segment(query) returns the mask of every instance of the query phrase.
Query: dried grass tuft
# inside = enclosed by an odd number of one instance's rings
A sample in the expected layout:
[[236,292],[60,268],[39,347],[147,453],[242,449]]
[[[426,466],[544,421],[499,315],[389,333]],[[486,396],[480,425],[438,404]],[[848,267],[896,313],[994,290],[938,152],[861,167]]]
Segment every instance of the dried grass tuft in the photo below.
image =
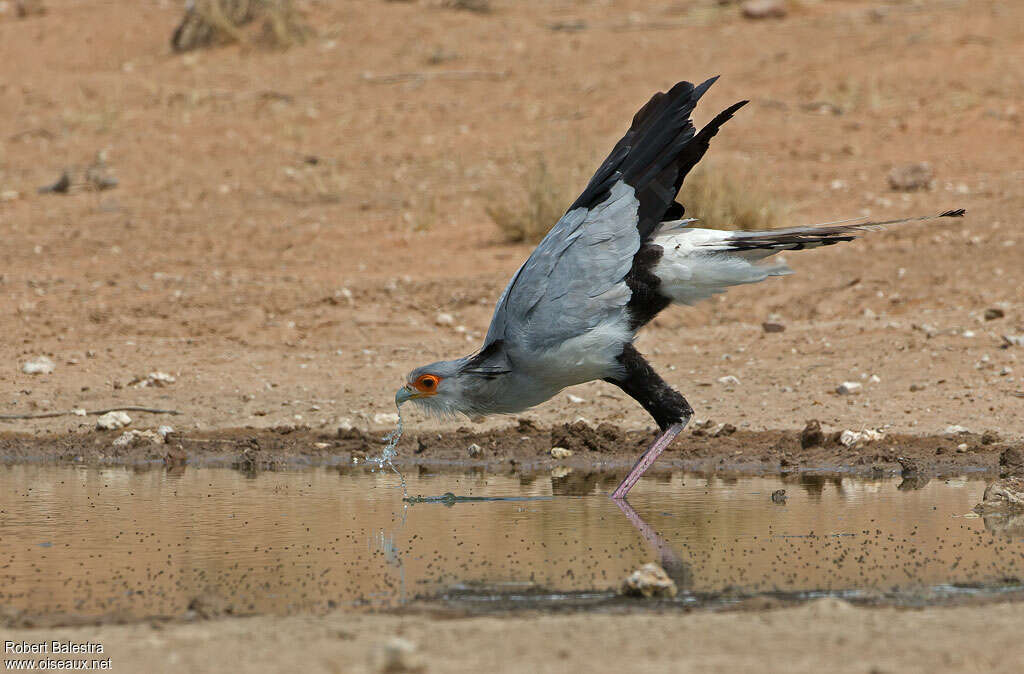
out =
[[[770,193],[763,181],[741,167],[710,164],[698,168],[687,177],[678,198],[685,208],[685,217],[699,219],[697,225],[710,228],[756,230],[777,227],[784,223],[787,211]],[[537,158],[531,165],[521,166],[521,188],[511,194],[503,192],[484,208],[508,242],[536,242],[543,238],[581,191],[586,179],[582,171],[552,171],[544,158]]]
[[172,48],[179,53],[206,47],[234,43],[251,44],[272,48],[285,48],[304,41],[310,32],[290,0],[192,0],[187,3],[184,17],[174,32],[171,41]]

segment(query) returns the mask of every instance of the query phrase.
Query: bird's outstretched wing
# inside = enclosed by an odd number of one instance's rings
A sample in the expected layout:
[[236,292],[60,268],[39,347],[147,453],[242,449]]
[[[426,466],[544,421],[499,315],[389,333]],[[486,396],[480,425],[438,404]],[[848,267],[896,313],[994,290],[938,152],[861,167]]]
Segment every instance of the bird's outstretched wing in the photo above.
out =
[[717,78],[712,78],[698,86],[680,81],[666,93],[658,93],[635,115],[630,129],[615,146],[582,193],[515,274],[499,300],[482,351],[496,352],[492,345],[501,341],[505,355],[532,354],[555,347],[603,326],[604,331],[622,331],[626,340],[629,322],[625,315],[632,294],[626,282],[635,254],[663,220],[681,217],[683,208],[674,201],[688,171],[698,162],[718,129],[746,100],[725,110],[697,134],[689,117],[697,102]]

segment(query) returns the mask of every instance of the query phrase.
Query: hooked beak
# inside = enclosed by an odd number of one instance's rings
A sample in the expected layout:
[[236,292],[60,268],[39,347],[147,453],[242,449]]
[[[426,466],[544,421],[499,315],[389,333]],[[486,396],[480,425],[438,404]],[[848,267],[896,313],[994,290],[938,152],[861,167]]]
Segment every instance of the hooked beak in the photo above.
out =
[[396,405],[400,405],[409,400],[418,396],[419,394],[412,388],[408,384],[398,389],[395,395],[395,399]]

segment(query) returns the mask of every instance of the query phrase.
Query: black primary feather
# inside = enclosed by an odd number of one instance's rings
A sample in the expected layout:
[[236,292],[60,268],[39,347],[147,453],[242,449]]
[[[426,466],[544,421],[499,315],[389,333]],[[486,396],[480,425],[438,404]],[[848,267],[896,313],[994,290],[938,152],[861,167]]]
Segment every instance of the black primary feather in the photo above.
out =
[[699,99],[718,78],[714,77],[697,86],[685,81],[677,83],[666,93],[658,92],[635,114],[630,128],[601,165],[583,192],[568,210],[581,207],[592,208],[604,200],[612,186],[620,180],[633,187],[639,201],[638,227],[642,240],[647,239],[659,223],[667,218],[678,219],[685,209],[674,201],[686,175],[706,151],[710,139],[744,102],[736,104],[719,115],[696,135],[690,116]]

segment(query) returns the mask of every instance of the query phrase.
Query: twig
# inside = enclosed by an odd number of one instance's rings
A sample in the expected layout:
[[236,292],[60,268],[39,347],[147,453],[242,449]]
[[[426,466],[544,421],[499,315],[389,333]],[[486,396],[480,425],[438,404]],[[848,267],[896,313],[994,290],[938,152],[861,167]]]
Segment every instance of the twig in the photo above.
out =
[[384,84],[406,82],[412,81],[417,82],[429,80],[502,80],[508,76],[508,71],[460,70],[458,71],[432,71],[385,74],[375,74],[371,72],[363,72],[361,78],[365,81],[377,84]]
[[[132,411],[159,414],[180,415],[181,411],[167,409],[151,408],[136,406],[124,406],[98,410],[86,411],[85,415],[101,415],[115,411]],[[46,418],[50,418],[76,415],[74,411],[68,411],[64,412],[49,412],[28,414],[0,415],[0,420],[16,420]]]

